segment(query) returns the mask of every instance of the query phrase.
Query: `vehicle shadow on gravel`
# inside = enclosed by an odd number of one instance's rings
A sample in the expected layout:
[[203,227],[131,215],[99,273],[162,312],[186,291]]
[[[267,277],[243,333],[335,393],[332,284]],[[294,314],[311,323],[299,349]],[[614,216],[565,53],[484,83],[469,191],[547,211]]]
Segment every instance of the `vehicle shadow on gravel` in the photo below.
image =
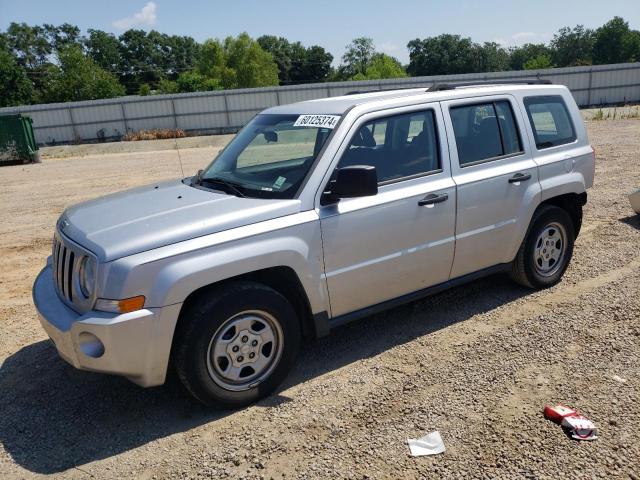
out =
[[630,216],[619,219],[620,221],[621,222],[633,227],[634,228],[640,230],[640,214]]
[[[119,377],[77,371],[61,360],[50,342],[41,341],[25,347],[6,359],[0,368],[0,442],[16,463],[35,473],[51,474],[117,455],[158,439],[233,415],[234,411],[218,411],[205,408],[190,398],[173,377],[162,387],[142,389]],[[378,314],[338,329],[330,336],[310,344],[301,355],[294,372],[289,377],[282,389],[298,384],[361,359],[374,356],[389,349],[513,301],[528,294],[528,290],[516,286],[503,276],[493,276],[384,313]],[[260,402],[258,408],[271,408],[290,400],[285,396],[276,394]]]

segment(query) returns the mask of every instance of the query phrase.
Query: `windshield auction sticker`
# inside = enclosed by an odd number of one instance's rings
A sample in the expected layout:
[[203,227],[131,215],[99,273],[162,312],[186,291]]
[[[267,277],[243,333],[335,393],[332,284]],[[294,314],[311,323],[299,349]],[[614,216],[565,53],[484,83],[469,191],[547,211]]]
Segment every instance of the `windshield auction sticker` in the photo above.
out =
[[337,124],[341,116],[333,115],[300,115],[296,121],[293,126],[296,127],[309,127],[326,128],[333,129]]

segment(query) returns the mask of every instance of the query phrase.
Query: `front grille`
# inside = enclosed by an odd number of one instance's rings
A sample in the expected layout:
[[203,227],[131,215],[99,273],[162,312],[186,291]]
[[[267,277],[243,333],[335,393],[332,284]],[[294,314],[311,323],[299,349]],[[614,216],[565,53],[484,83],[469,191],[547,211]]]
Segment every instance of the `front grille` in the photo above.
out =
[[53,256],[52,261],[54,281],[58,294],[66,301],[72,305],[74,301],[74,273],[76,270],[76,262],[80,256],[68,245],[66,245],[56,234],[53,241]]
[[78,313],[84,313],[92,309],[96,294],[95,290],[90,298],[85,297],[81,291],[79,281],[79,272],[81,263],[85,257],[95,257],[92,253],[70,240],[58,230],[54,233],[52,253],[52,263],[53,279],[56,291],[59,297],[70,307]]

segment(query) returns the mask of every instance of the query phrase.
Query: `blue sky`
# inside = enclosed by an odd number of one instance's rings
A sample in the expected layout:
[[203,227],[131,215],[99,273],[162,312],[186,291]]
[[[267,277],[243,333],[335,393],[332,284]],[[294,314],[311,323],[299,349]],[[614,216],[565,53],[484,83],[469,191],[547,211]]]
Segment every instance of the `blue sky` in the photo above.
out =
[[326,47],[338,60],[350,39],[359,36],[372,36],[378,49],[408,62],[407,41],[445,33],[456,33],[471,37],[476,41],[497,41],[507,46],[531,42],[548,41],[560,27],[581,24],[595,28],[616,15],[624,17],[634,29],[640,29],[640,0],[539,0],[533,1],[483,0],[400,0],[390,1],[368,0],[324,0],[320,1],[290,0],[152,0],[111,0],[107,1],[75,0],[54,1],[50,0],[0,0],[0,29],[5,30],[11,21],[33,24],[70,22],[79,26],[84,32],[88,27],[118,33],[129,27],[152,29],[171,34],[189,35],[200,41],[208,38],[235,35],[244,31],[255,37],[265,34],[280,35],[307,45],[316,44]]

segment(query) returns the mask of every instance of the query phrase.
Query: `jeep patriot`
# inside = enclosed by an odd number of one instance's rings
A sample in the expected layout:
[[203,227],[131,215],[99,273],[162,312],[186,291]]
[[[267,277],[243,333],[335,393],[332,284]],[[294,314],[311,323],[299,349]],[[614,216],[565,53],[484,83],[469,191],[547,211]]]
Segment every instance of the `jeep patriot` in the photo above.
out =
[[286,376],[303,344],[345,323],[495,272],[506,272],[519,284],[539,290],[559,282],[569,263],[582,220],[582,208],[594,178],[595,157],[576,103],[566,87],[533,82],[484,85],[449,85],[354,94],[268,108],[253,118],[203,171],[192,177],[138,188],[72,206],[62,214],[55,228],[52,254],[33,286],[33,298],[41,323],[63,359],[79,369],[123,375],[144,388],[162,384],[171,365],[191,393],[204,404],[231,407],[246,405],[273,392]]

